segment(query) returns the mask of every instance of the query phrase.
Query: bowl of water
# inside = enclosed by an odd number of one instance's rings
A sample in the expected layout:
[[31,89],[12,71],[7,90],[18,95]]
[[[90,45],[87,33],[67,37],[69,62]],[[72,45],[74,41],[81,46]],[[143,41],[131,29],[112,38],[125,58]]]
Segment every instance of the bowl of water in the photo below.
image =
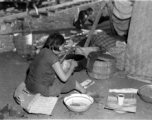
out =
[[77,94],[73,94],[64,98],[64,102],[66,106],[70,111],[77,112],[84,112],[88,110],[93,103],[94,101],[94,99],[90,96],[83,94],[75,93]]

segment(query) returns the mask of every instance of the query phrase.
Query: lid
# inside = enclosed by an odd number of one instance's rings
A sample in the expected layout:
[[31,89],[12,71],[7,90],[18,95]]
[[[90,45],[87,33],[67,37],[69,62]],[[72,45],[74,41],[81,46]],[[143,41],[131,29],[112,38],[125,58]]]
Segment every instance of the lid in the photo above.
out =
[[101,52],[103,51],[95,51],[97,52],[92,52],[87,56],[90,58],[98,57],[96,58],[99,60],[115,60],[115,56],[114,58],[112,55],[104,53]]
[[100,60],[106,60],[104,59],[109,60],[107,59],[111,60],[115,60],[115,57],[112,56],[108,54],[103,54],[97,58]]

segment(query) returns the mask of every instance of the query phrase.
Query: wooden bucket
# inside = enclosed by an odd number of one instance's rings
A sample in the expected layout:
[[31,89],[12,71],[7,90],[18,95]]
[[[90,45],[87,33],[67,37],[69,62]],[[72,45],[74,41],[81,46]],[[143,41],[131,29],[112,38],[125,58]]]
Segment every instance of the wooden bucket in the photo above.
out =
[[[116,59],[113,57],[109,55],[108,56],[106,55],[108,57],[104,58],[106,57],[98,57],[98,59],[94,62],[92,71],[87,70],[88,75],[93,78],[102,80],[111,78],[115,72],[116,70],[115,66],[116,62]],[[91,57],[89,56],[88,58],[87,65],[90,64]]]
[[15,34],[17,35],[13,35],[13,42],[15,47],[18,54],[22,55],[26,55],[31,54],[32,50],[32,45],[27,44],[27,41],[26,36],[21,35],[23,34]]
[[[33,40],[32,30],[28,21],[25,20],[22,24],[22,33],[14,33],[13,36],[13,42],[18,54],[24,55],[28,55],[31,54],[32,50]],[[26,22],[27,24],[27,25],[25,24]]]

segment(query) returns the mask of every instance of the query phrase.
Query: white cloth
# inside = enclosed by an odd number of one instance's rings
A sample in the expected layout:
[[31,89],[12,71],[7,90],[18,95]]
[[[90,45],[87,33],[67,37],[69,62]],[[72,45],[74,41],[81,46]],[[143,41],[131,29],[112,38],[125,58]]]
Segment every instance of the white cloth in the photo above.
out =
[[109,92],[122,93],[137,93],[138,91],[138,89],[132,88],[125,88],[121,89],[109,89]]

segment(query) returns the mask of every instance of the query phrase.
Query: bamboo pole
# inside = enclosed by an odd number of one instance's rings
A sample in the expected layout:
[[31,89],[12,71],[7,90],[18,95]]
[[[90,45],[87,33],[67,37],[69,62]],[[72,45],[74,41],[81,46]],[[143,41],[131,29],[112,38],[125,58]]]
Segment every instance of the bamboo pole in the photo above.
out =
[[[107,7],[109,15],[110,21],[109,19],[110,23],[111,31],[113,35],[116,35],[116,32],[113,25],[112,14],[113,14],[111,9],[114,9],[112,8],[111,8],[112,0],[111,3],[110,1],[108,5],[107,3]],[[110,5],[109,6],[109,4],[110,4]]]
[[102,11],[105,6],[106,6],[106,2],[103,2],[104,6],[103,4],[103,7],[101,7],[97,15],[93,25],[90,32],[89,33],[88,37],[85,43],[84,47],[88,47],[89,44],[91,40],[91,38],[95,30],[101,16]]

